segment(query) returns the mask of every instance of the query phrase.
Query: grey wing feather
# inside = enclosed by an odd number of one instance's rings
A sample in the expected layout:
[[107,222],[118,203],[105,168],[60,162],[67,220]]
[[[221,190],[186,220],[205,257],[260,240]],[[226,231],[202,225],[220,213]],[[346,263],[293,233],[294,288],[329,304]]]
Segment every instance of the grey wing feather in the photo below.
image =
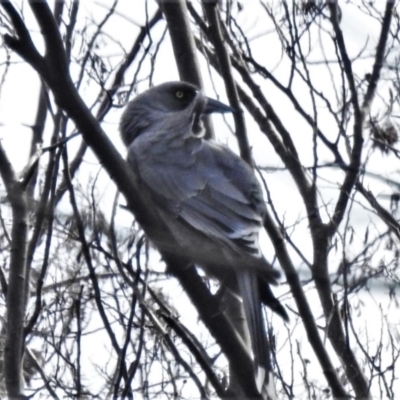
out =
[[[181,208],[179,216],[197,229],[207,234],[209,237],[221,240],[233,250],[242,251],[244,246],[247,252],[254,254],[259,252],[256,235],[257,233],[254,222],[258,220],[256,215],[252,220],[246,213],[242,203],[237,205],[236,209],[230,208],[222,202],[227,196],[222,194],[220,199],[216,200],[215,196],[217,192],[211,185],[207,185],[205,189],[199,194],[184,201]],[[228,197],[227,203],[230,203]]]
[[266,207],[260,185],[255,176],[253,171],[248,164],[244,162],[241,158],[227,149],[210,141],[209,146],[213,148],[213,152],[217,165],[224,170],[224,174],[229,181],[236,187],[241,188],[241,190],[246,196],[252,207],[258,215],[263,216],[266,211]]
[[259,255],[258,234],[262,221],[263,205],[261,192],[256,179],[247,164],[232,152],[225,148],[211,142],[204,142],[192,152],[186,151],[185,146],[176,149],[172,148],[166,149],[164,153],[158,152],[144,155],[138,154],[133,155],[137,162],[138,171],[141,179],[151,192],[158,205],[183,220],[212,239],[221,241],[225,245],[239,252],[247,252],[254,255]]

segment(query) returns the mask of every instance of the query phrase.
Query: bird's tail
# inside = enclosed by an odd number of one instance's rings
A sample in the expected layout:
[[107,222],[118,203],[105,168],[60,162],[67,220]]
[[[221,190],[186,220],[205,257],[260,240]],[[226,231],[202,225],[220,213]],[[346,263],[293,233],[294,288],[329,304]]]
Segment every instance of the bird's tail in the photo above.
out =
[[272,399],[276,398],[271,365],[269,346],[267,338],[266,331],[262,315],[262,308],[257,274],[252,271],[241,270],[236,272],[241,296],[243,301],[243,305],[250,335],[254,360],[256,385],[260,393],[264,395],[266,399]]
[[270,308],[274,312],[280,316],[285,322],[289,322],[289,317],[285,309],[278,299],[274,295],[268,282],[263,279],[264,278],[259,278],[258,281],[260,297],[261,302]]

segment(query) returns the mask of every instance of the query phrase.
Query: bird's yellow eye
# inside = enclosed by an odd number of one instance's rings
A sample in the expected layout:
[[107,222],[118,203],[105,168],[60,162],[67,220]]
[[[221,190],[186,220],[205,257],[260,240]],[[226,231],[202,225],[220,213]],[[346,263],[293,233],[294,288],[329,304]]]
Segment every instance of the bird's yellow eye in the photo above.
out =
[[182,99],[184,96],[184,92],[179,90],[180,91],[176,91],[175,94],[175,95],[178,99]]

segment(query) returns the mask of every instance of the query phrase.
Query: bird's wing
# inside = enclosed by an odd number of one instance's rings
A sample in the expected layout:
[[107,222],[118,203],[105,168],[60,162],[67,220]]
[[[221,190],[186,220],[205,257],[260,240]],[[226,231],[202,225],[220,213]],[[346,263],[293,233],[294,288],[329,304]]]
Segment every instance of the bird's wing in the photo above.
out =
[[[263,206],[261,191],[254,175],[245,162],[229,150],[214,143],[193,140],[185,140],[184,146],[176,147],[170,146],[162,152],[155,148],[145,155],[135,154],[138,172],[141,180],[148,188],[158,206],[180,218],[208,237],[221,243],[240,253],[259,255],[258,234],[262,221],[262,214]],[[192,147],[192,151],[188,151],[188,146]]]

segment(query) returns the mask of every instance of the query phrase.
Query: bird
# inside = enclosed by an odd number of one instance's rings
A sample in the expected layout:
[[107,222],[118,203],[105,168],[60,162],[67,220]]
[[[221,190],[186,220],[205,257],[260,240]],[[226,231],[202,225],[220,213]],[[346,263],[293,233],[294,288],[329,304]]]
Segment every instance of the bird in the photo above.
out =
[[179,256],[205,270],[208,275],[215,277],[230,290],[241,297],[251,340],[257,385],[260,391],[270,367],[268,348],[262,314],[262,301],[285,320],[289,318],[285,310],[269,286],[277,284],[280,274],[263,256],[258,242],[266,208],[261,188],[252,168],[242,159],[227,147],[205,137],[203,118],[207,114],[236,112],[231,107],[204,95],[198,87],[186,82],[173,81],[157,85],[138,95],[126,106],[120,121],[120,132],[122,140],[128,150],[127,161],[134,174],[139,189],[138,194],[156,217],[162,222],[165,229],[148,230],[149,240],[163,253]]

